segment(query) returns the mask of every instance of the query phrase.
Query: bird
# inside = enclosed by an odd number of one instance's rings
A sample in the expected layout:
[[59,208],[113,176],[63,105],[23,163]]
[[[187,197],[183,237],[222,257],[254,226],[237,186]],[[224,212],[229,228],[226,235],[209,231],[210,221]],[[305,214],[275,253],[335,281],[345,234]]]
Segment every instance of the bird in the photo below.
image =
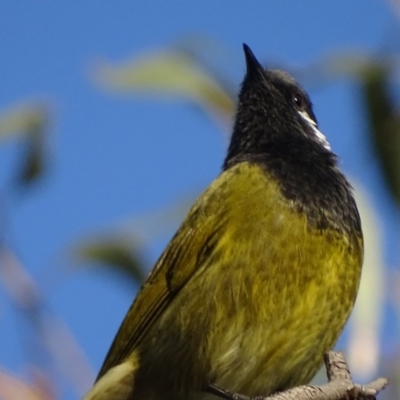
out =
[[239,92],[235,120],[229,146],[220,174],[199,197],[160,257],[130,307],[110,348],[94,385],[84,400],[211,400],[216,398],[209,388],[218,387],[232,393],[239,393],[248,396],[269,395],[309,382],[323,363],[323,355],[333,348],[353,308],[359,285],[363,259],[363,239],[361,223],[351,185],[339,168],[338,158],[320,129],[308,94],[292,76],[283,70],[264,69],[248,45],[243,44],[246,66],[246,73]]

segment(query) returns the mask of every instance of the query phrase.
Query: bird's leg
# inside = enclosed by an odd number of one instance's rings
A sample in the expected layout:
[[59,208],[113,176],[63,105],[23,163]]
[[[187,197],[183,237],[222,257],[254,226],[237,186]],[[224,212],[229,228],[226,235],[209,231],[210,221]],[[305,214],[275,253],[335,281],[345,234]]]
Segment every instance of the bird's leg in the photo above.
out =
[[220,398],[227,400],[261,400],[265,397],[262,396],[252,397],[251,398],[247,396],[236,393],[233,393],[225,389],[219,387],[214,384],[208,384],[206,390],[207,392],[212,394]]
[[208,384],[206,388],[206,391],[222,399],[229,400],[249,400],[248,396],[244,396],[239,394],[232,393],[213,384]]

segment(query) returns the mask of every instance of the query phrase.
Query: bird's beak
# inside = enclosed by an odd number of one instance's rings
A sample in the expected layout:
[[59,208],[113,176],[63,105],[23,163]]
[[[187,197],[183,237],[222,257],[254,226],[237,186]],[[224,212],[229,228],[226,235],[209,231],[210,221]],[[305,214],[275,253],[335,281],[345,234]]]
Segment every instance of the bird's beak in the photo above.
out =
[[247,76],[249,77],[253,76],[254,77],[259,76],[263,76],[264,74],[264,70],[262,66],[257,59],[250,48],[247,44],[243,44],[243,47],[245,55],[247,72]]

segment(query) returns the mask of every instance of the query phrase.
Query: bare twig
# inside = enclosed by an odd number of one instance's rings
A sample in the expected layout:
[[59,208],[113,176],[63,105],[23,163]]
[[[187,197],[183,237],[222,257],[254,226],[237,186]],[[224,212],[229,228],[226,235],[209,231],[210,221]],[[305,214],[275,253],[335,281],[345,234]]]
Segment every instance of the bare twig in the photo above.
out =
[[330,352],[324,357],[329,382],[327,384],[318,386],[314,385],[306,385],[300,386],[278,393],[265,397],[266,396],[249,397],[239,394],[235,394],[213,385],[209,385],[207,389],[208,392],[227,400],[365,400],[363,399],[373,400],[380,391],[385,388],[388,383],[388,379],[384,378],[380,378],[369,384],[365,385],[355,384],[352,380],[347,363],[342,352]]

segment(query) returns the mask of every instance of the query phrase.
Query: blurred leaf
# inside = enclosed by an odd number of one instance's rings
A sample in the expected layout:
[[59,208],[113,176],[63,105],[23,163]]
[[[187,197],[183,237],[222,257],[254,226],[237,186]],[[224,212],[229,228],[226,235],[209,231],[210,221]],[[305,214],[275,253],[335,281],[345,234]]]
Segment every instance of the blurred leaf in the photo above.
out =
[[35,181],[43,173],[45,164],[45,141],[46,137],[45,133],[48,125],[49,113],[47,107],[37,104],[29,104],[31,105],[17,106],[0,116],[0,140],[10,139],[14,137],[22,140],[25,147],[20,166],[16,178],[16,183],[20,185],[26,185]]
[[24,137],[36,134],[38,132],[44,132],[48,119],[48,109],[42,105],[36,104],[27,104],[29,105],[16,106],[0,115],[0,140],[16,136],[24,136]]
[[138,249],[135,249],[134,242],[130,242],[125,239],[119,239],[116,237],[112,237],[108,239],[100,239],[88,241],[86,243],[80,244],[76,252],[81,261],[93,263],[98,263],[123,273],[131,278],[136,283],[142,283],[145,278],[145,268],[138,253]]
[[391,193],[400,206],[400,111],[391,95],[392,84],[396,71],[400,71],[400,57],[395,54],[384,54],[379,57],[374,57],[358,52],[347,53],[343,52],[326,58],[322,61],[296,74],[302,76],[303,80],[307,80],[315,85],[343,76],[357,79],[361,84],[362,99],[368,124],[372,148],[376,155],[381,167],[384,178]]
[[202,189],[193,190],[180,196],[171,203],[160,209],[134,216],[126,218],[117,226],[118,231],[118,235],[126,237],[130,235],[134,232],[140,234],[140,238],[145,245],[149,242],[156,240],[166,235],[170,235],[179,225],[182,222],[190,208],[194,203],[196,199],[205,188],[200,188]]
[[141,249],[145,248],[147,244],[166,235],[171,235],[172,231],[177,229],[178,224],[182,221],[185,215],[195,200],[200,191],[199,190],[180,196],[176,201],[160,210],[156,210],[149,213],[124,219],[108,233],[106,238],[84,240],[71,251],[77,255],[80,262],[98,263],[117,271],[122,272],[132,278],[135,283],[141,283],[145,280],[148,268],[142,260],[140,255]]
[[32,182],[40,176],[43,172],[45,168],[45,160],[44,141],[42,136],[39,131],[36,135],[32,135],[31,140],[27,142],[25,152],[25,156],[22,163],[21,168],[17,177],[17,181],[21,184],[28,184]]
[[154,94],[175,95],[183,97],[199,106],[214,117],[226,123],[230,122],[234,111],[235,104],[232,98],[218,81],[214,79],[200,67],[199,63],[186,51],[174,49],[144,55],[139,59],[119,65],[112,65],[104,64],[97,70],[97,77],[99,81],[111,90],[135,93],[140,92],[145,92]]
[[234,55],[225,44],[221,43],[217,39],[202,35],[185,35],[175,42],[173,48],[185,55],[194,63],[207,73],[211,78],[215,80],[222,89],[227,93],[234,103],[236,103],[237,97],[237,85],[229,75],[228,73],[229,65],[234,64],[231,62]]
[[341,52],[330,56],[322,60],[318,67],[325,76],[327,78],[338,78],[342,76],[358,79],[363,76],[366,71],[379,65],[393,65],[398,64],[400,60],[398,56],[389,54],[382,55],[378,58],[364,52],[351,50],[351,52],[341,51]]
[[395,106],[389,90],[390,69],[388,65],[382,63],[371,65],[365,69],[362,78],[362,89],[363,99],[367,117],[369,121],[370,131],[373,147],[379,160],[388,186],[392,194],[400,206],[400,115]]

